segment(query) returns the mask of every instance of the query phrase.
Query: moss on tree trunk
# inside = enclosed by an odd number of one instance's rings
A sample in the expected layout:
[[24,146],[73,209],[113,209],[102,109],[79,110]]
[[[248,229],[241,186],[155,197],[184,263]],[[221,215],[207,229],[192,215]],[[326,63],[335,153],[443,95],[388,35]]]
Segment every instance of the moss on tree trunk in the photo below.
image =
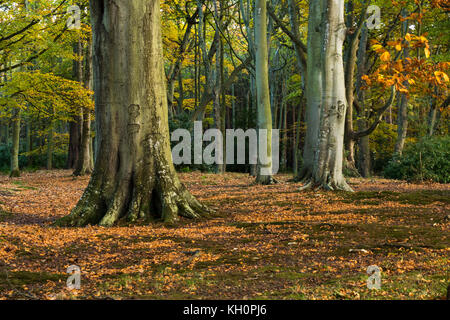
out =
[[113,2],[102,0],[91,2],[91,10],[93,30],[93,59],[98,153],[93,173],[88,186],[79,202],[69,215],[57,221],[57,225],[70,226],[83,226],[89,224],[97,224],[110,227],[120,219],[132,220],[159,218],[165,221],[176,221],[180,216],[195,218],[208,214],[210,210],[203,205],[191,195],[179,180],[172,162],[169,139],[166,86],[163,69],[162,45],[160,19],[160,2],[143,0],[118,0]]

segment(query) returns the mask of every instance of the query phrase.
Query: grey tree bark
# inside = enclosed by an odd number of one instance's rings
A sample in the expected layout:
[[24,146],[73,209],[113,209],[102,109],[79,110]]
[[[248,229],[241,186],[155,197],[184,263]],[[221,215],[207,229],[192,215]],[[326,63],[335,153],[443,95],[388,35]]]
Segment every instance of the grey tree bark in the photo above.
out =
[[69,215],[57,221],[56,225],[71,226],[83,226],[89,224],[99,224],[103,226],[110,226],[123,219],[128,221],[161,219],[169,223],[178,220],[180,216],[195,218],[206,215],[211,211],[194,198],[179,180],[172,162],[169,136],[166,86],[163,65],[160,11],[160,1],[136,0],[90,0],[93,31],[93,56],[96,117],[96,134],[98,153],[93,173],[88,186],[79,202]]
[[[305,162],[304,177],[306,184],[300,189],[313,188],[323,188],[329,190],[338,190],[353,191],[346,183],[342,173],[343,157],[343,145],[345,118],[347,106],[342,52],[346,31],[344,20],[344,0],[323,0],[310,2],[310,27],[312,32],[308,37],[308,44],[312,49],[308,53],[307,99],[308,103],[307,118],[307,131],[305,153]],[[320,42],[315,38],[319,35]],[[318,59],[321,63],[317,64]]]
[[[357,54],[359,42],[359,38],[366,18],[366,9],[368,5],[367,1],[363,4],[363,8],[356,26],[353,32],[348,37],[348,42],[345,54],[345,77],[346,97],[348,105],[345,124],[344,144],[346,153],[346,156],[344,164],[348,172],[355,176],[359,175],[356,168],[355,155],[355,142],[353,124],[353,113],[354,91],[354,83],[355,77],[354,77],[357,59]],[[349,1],[347,5],[348,13],[347,28],[354,28],[354,8],[353,1]]]
[[258,156],[259,168],[256,179],[256,183],[263,184],[271,184],[275,182],[272,176],[272,117],[270,101],[270,97],[268,73],[268,53],[267,30],[267,9],[265,0],[256,0],[255,11],[256,9],[255,20],[255,47],[256,63],[255,67],[256,71],[257,112],[258,114],[258,128],[260,129],[267,130],[267,140],[266,144],[267,148],[266,153],[267,158],[262,161]]
[[321,55],[322,55],[322,22],[323,8],[324,4],[323,0],[310,2],[309,9],[308,34],[307,39],[307,65],[306,69],[307,73],[306,90],[306,110],[305,114],[306,130],[305,140],[303,154],[303,162],[301,170],[295,180],[305,182],[309,182],[313,174],[314,154],[319,132],[319,124],[322,95],[322,81],[323,71]]
[[[91,140],[91,112],[88,108],[84,107],[82,109],[82,121],[81,140],[79,150],[79,154],[78,158],[76,162],[75,169],[73,174],[76,176],[80,176],[92,173],[93,168],[91,159],[93,156],[91,152],[90,146]],[[88,45],[85,51],[84,58],[83,86],[88,89],[92,89],[92,55],[91,51],[92,51],[91,45]]]

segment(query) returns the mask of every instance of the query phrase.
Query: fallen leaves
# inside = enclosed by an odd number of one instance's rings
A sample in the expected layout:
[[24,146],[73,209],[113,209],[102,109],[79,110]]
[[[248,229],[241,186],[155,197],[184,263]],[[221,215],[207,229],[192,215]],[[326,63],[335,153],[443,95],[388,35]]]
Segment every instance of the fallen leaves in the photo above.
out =
[[[354,194],[317,192],[298,192],[298,184],[286,182],[288,176],[277,176],[281,183],[271,186],[252,185],[253,178],[243,174],[229,173],[223,175],[205,174],[197,172],[179,174],[195,195],[207,204],[218,208],[218,218],[199,221],[183,220],[179,225],[168,227],[160,223],[104,228],[92,226],[84,228],[58,228],[50,226],[52,221],[67,214],[76,203],[88,181],[88,177],[73,179],[68,171],[26,173],[15,181],[0,175],[0,210],[9,214],[0,216],[0,270],[8,270],[22,295],[13,290],[0,276],[0,299],[23,298],[24,293],[41,299],[132,298],[241,298],[245,297],[331,299],[342,298],[355,299],[368,297],[393,298],[434,298],[440,295],[440,280],[449,272],[448,223],[445,218],[448,214],[448,203],[428,201],[422,205],[406,201],[399,196],[422,192],[449,192],[450,186],[437,184],[412,184],[400,181],[351,179],[352,187],[359,192]],[[365,268],[374,263],[382,268],[385,291],[369,292],[365,286]],[[82,288],[74,292],[65,290],[66,268],[73,264],[80,266],[82,273]],[[397,288],[396,276],[412,284],[429,287],[412,292]],[[418,281],[415,274],[419,269],[424,280]],[[17,180],[25,187],[18,189]],[[20,272],[30,273],[25,279]],[[43,271],[50,276],[43,279]]]

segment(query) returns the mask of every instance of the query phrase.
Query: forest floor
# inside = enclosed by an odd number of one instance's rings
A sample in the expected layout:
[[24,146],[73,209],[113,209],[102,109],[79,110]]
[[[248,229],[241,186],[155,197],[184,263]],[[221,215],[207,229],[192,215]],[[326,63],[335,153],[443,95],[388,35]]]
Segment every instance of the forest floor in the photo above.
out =
[[[88,182],[89,177],[73,178],[69,170],[24,173],[21,178],[0,177],[0,299],[276,299],[443,299],[450,279],[450,184],[417,184],[381,179],[349,179],[356,193],[298,192],[299,184],[288,182],[289,175],[279,175],[280,184],[269,186],[253,186],[253,178],[244,174],[230,173],[219,175],[196,172],[180,174],[182,181],[202,201],[217,210],[217,217],[198,221],[184,220],[173,226],[156,223],[136,226],[61,228],[50,226],[54,220],[68,214],[81,195]],[[67,268],[70,264],[81,267],[81,289],[70,291],[66,288]],[[381,290],[367,289],[367,268],[370,264],[381,268]]]

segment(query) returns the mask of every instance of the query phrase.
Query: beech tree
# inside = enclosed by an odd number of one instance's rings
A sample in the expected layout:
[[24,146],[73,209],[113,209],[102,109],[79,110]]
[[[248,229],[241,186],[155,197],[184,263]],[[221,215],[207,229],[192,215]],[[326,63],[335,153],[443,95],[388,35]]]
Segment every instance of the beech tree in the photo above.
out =
[[142,219],[160,218],[169,222],[176,221],[179,216],[194,218],[206,215],[211,211],[194,198],[179,180],[173,165],[169,140],[168,117],[166,86],[163,65],[160,13],[160,0],[117,0],[113,2],[105,0],[90,0],[93,31],[93,66],[97,129],[96,134],[98,154],[92,176],[88,186],[79,202],[69,215],[57,221],[58,226],[80,226],[91,224],[110,226],[122,218],[131,221]]
[[342,174],[343,154],[343,145],[345,118],[347,106],[342,52],[346,31],[344,20],[344,0],[321,0],[310,2],[308,33],[307,81],[306,85],[307,105],[306,119],[307,125],[304,154],[304,166],[301,172],[301,180],[306,183],[301,189],[320,187],[326,189],[351,191]]
[[271,172],[272,172],[272,118],[268,77],[268,52],[267,29],[267,15],[266,0],[256,0],[255,12],[255,31],[256,79],[257,102],[258,124],[259,129],[267,130],[266,154],[266,158],[264,162],[259,161],[259,169],[257,173],[256,182],[263,184],[270,184],[274,182]]

